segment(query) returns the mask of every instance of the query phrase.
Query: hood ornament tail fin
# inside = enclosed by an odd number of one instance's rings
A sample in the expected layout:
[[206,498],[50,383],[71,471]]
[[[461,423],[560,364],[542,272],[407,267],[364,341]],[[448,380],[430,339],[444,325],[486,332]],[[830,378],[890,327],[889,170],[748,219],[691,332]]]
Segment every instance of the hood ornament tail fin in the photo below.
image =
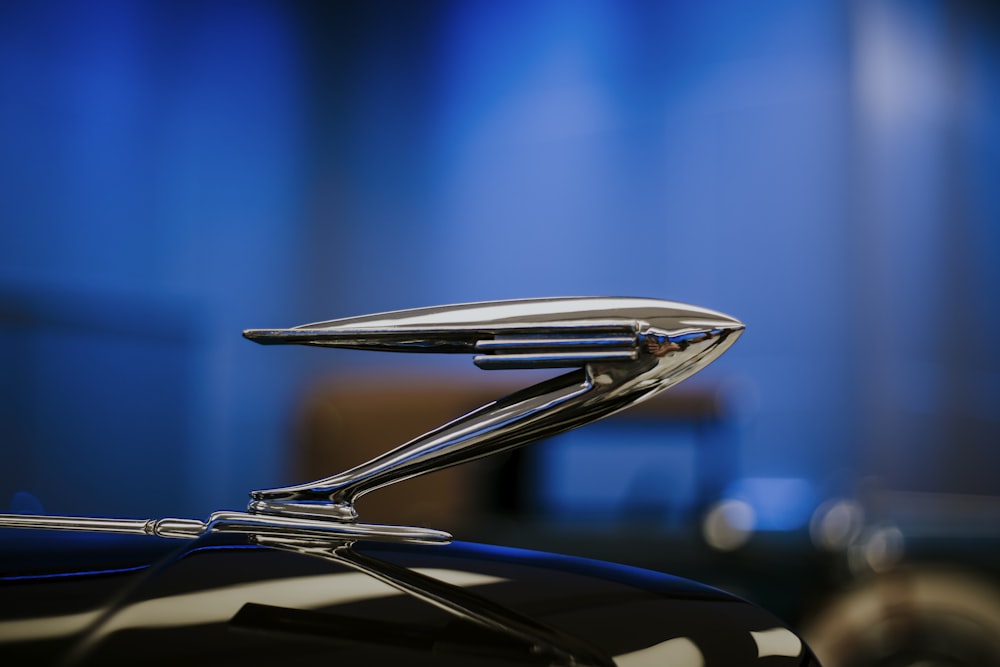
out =
[[555,298],[475,303],[398,311],[323,322],[287,329],[245,330],[244,337],[265,344],[289,343],[370,350],[472,354],[474,363],[482,369],[538,368],[571,368],[576,369],[485,405],[350,470],[308,483],[251,492],[250,513],[352,522],[358,520],[354,502],[365,493],[396,482],[518,447],[611,415],[685,379],[719,357],[741,334],[744,324],[721,313],[673,302],[635,298]]

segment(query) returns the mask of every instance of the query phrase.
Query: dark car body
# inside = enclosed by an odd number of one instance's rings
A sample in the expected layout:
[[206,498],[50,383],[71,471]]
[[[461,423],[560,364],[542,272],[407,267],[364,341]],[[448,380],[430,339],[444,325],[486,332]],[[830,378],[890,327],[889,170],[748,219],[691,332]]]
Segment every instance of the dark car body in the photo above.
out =
[[729,594],[683,579],[636,568],[567,556],[459,542],[443,545],[364,543],[262,544],[245,535],[206,535],[193,541],[150,537],[2,529],[0,543],[0,664],[131,665],[273,664],[277,662],[348,665],[706,665],[818,665],[806,645],[770,614]]

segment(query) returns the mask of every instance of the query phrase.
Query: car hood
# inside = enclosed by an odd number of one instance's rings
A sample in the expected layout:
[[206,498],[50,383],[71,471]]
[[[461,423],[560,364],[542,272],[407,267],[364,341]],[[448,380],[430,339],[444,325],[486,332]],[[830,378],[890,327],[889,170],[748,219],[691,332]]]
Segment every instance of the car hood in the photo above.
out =
[[340,665],[670,665],[681,667],[724,665],[816,665],[806,645],[772,616],[748,602],[690,581],[641,569],[571,557],[470,543],[427,545],[270,540],[234,535],[209,535],[196,540],[171,541],[152,537],[53,533],[4,530],[0,540],[0,664],[145,665],[253,664],[308,660]]

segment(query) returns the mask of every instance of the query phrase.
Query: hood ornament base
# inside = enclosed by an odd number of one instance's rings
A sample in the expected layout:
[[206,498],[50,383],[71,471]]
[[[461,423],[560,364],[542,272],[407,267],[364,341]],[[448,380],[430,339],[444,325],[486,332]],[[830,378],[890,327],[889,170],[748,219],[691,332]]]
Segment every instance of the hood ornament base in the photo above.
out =
[[247,512],[215,512],[208,520],[174,519],[149,520],[0,515],[0,526],[139,533],[190,539],[206,532],[233,532],[284,537],[328,537],[437,543],[450,541],[451,535],[431,529],[359,523],[355,503],[360,496],[387,485],[525,445],[619,412],[689,377],[719,357],[742,334],[744,324],[718,312],[674,302],[640,298],[578,297],[485,302],[406,310],[334,320],[285,329],[245,330],[244,337],[262,344],[297,344],[382,351],[473,354],[473,362],[482,369],[567,368],[571,371],[493,401],[350,470],[304,484],[253,491]]

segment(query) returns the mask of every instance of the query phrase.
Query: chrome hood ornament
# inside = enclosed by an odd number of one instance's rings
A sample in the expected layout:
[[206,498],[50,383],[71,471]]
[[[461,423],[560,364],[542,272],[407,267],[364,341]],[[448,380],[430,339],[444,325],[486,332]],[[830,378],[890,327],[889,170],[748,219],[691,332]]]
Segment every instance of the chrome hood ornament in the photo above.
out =
[[742,333],[744,324],[718,312],[673,302],[652,299],[583,297],[499,301],[414,309],[341,319],[284,329],[254,329],[243,332],[246,338],[264,344],[294,344],[399,352],[466,353],[481,369],[544,368],[575,369],[493,401],[350,470],[308,483],[252,492],[247,512],[216,512],[206,522],[188,519],[130,520],[0,515],[0,526],[136,532],[172,537],[193,537],[208,531],[275,535],[444,542],[452,536],[438,530],[359,523],[354,501],[364,494],[389,484],[518,447],[614,414],[689,377],[721,355]]

